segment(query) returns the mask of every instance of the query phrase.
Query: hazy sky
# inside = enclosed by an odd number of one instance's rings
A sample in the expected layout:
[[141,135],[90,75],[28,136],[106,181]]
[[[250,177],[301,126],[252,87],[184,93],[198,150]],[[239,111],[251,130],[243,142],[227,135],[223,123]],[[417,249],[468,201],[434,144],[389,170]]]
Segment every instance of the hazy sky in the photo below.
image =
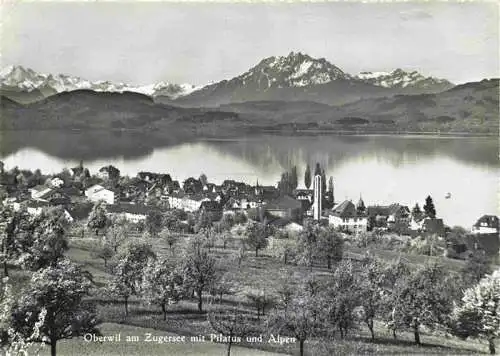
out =
[[263,58],[275,55],[285,55],[292,51],[300,51],[315,57],[324,57],[345,71],[354,74],[360,71],[392,70],[398,67],[448,79],[456,83],[478,80],[499,75],[499,6],[494,3],[380,3],[376,4],[346,3],[189,4],[171,3],[77,3],[73,2],[9,3],[2,4],[2,65],[20,64],[41,72],[73,74],[92,80],[99,79],[144,84],[162,80],[180,83],[185,82],[199,84],[230,78],[247,70]]

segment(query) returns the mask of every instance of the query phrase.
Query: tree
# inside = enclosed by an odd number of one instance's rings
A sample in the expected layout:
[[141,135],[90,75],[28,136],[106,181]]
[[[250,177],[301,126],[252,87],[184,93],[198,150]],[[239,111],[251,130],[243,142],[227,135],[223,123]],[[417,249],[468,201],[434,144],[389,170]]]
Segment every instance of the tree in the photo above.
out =
[[325,170],[323,169],[321,169],[321,189],[323,198],[325,198],[325,196],[327,184]]
[[205,230],[208,233],[212,226],[212,222],[210,217],[208,213],[204,210],[200,210],[198,214],[194,228],[195,233],[199,233],[201,230]]
[[184,266],[183,268],[186,285],[190,287],[196,292],[198,299],[198,308],[199,312],[203,312],[203,292],[207,290],[211,286],[217,275],[216,261],[213,257],[209,255],[205,248],[200,243],[194,242],[188,248],[184,257]]
[[297,168],[298,167],[294,166],[291,168],[290,177],[290,185],[292,190],[296,189],[298,185],[298,177]]
[[103,168],[107,169],[109,176],[110,179],[113,180],[118,180],[120,177],[120,170],[112,165],[110,165],[106,167]]
[[395,298],[396,303],[394,316],[396,324],[412,329],[413,331],[416,344],[420,344],[420,327],[424,325],[432,329],[436,325],[446,323],[446,318],[451,311],[451,302],[450,297],[452,293],[442,266],[434,264],[424,266],[412,272],[405,278],[401,278],[395,284],[394,289],[396,293]]
[[354,276],[352,262],[349,260],[343,260],[336,268],[332,276],[332,279],[327,283],[327,287],[321,300],[327,303],[323,308],[325,316],[329,324],[340,331],[340,335],[342,339],[346,336],[347,332],[354,327],[355,320],[354,311],[359,304],[359,295],[357,287],[357,282]]
[[472,252],[472,253],[461,270],[461,275],[464,281],[464,286],[473,285],[477,283],[486,275],[492,273],[491,266],[491,261],[487,257],[484,251],[476,251],[478,250]]
[[258,257],[258,251],[268,246],[268,241],[269,231],[266,225],[267,224],[255,222],[250,222],[247,226],[245,233],[246,236],[245,243],[251,248],[255,251],[255,256]]
[[314,176],[319,175],[321,175],[321,167],[319,163],[317,162],[315,167]]
[[38,271],[34,273],[28,288],[14,307],[12,315],[12,327],[28,338],[30,336],[42,310],[46,310],[44,321],[39,333],[36,337],[36,341],[50,344],[52,356],[56,355],[57,341],[64,339],[68,339],[88,333],[100,334],[97,328],[98,323],[94,305],[83,301],[84,297],[88,296],[91,285],[90,274],[67,260],[63,260],[54,265]]
[[253,332],[252,319],[242,312],[241,307],[233,307],[222,311],[216,311],[208,314],[208,319],[211,326],[214,330],[224,336],[224,340],[227,345],[227,356],[231,356],[231,347],[234,342],[241,342],[243,338]]
[[101,230],[108,226],[109,220],[106,214],[106,209],[104,201],[100,201],[95,204],[89,215],[87,225],[88,228],[95,231],[95,235],[98,236],[99,230]]
[[55,266],[63,258],[65,253],[69,248],[68,240],[66,236],[66,229],[67,221],[65,220],[64,211],[58,208],[43,210],[41,214],[33,221],[34,227],[32,238],[33,242],[29,249],[27,254],[24,254],[22,264],[32,270],[36,270],[50,266]]
[[379,260],[368,256],[363,262],[361,272],[357,279],[357,288],[359,291],[359,299],[362,309],[361,318],[369,328],[372,340],[375,340],[374,327],[374,320],[382,313],[384,305],[385,297],[389,294],[386,290],[386,266]]
[[417,202],[413,208],[411,213],[413,218],[416,222],[419,222],[421,220],[422,220],[423,215],[419,205]]
[[341,261],[343,254],[343,245],[344,243],[342,235],[334,229],[329,227],[322,227],[319,231],[319,237],[318,235],[317,245],[318,255],[326,260],[328,269],[331,269],[332,265],[332,261]]
[[288,308],[288,306],[291,302],[293,298],[296,291],[296,287],[293,283],[293,275],[288,273],[283,279],[278,286],[277,293],[277,298],[276,303],[277,307],[282,309],[285,315]]
[[107,266],[107,262],[114,256],[115,252],[113,248],[109,243],[102,241],[101,242],[97,247],[93,254],[94,258],[95,257],[103,260],[105,269]]
[[219,223],[220,227],[222,231],[230,231],[231,229],[235,224],[235,217],[231,214],[224,214],[221,219]]
[[161,232],[160,234],[160,238],[166,242],[169,247],[171,253],[173,254],[174,252],[174,247],[179,241],[179,237],[178,233],[171,232],[168,228],[164,228]]
[[35,349],[33,345],[40,332],[40,327],[43,325],[47,311],[46,309],[42,308],[34,325],[30,336],[26,337],[11,327],[12,319],[12,311],[16,301],[9,278],[5,276],[0,283],[0,352],[6,355],[27,355],[29,350],[34,354],[38,354],[38,350]]
[[126,317],[128,315],[128,301],[131,296],[139,294],[143,275],[143,271],[149,259],[155,259],[156,256],[149,244],[133,242],[127,246],[125,250],[115,256],[112,262],[112,276],[107,288],[109,293],[123,299],[124,303]]
[[304,225],[304,227],[298,236],[297,245],[298,258],[298,262],[303,265],[306,265],[312,268],[313,262],[317,252],[317,245],[320,232],[320,228],[318,224],[311,221],[307,221]]
[[128,237],[127,226],[123,222],[117,221],[112,223],[111,227],[106,231],[104,238],[105,244],[111,247],[115,254],[118,252],[118,248],[124,244]]
[[311,185],[311,170],[309,164],[307,164],[304,177],[304,184],[306,188],[306,189],[310,189]]
[[454,306],[452,317],[453,323],[452,327],[455,334],[462,337],[482,337],[488,339],[490,354],[496,354],[495,344],[495,340],[500,334],[500,270],[496,270],[495,272],[482,278],[476,285],[465,290],[460,304]]
[[163,219],[162,215],[160,211],[156,209],[151,209],[147,214],[145,223],[146,229],[147,232],[153,237],[157,237],[163,227]]
[[235,293],[234,287],[234,283],[231,277],[233,277],[228,273],[224,274],[218,274],[211,284],[210,289],[210,294],[214,297],[219,297],[219,303],[223,304],[222,303],[223,297],[225,295],[231,295]]
[[432,197],[430,195],[428,196],[427,196],[425,204],[423,208],[426,216],[432,219],[434,219],[436,216],[436,210],[433,201]]
[[253,290],[246,294],[247,298],[255,308],[257,312],[258,320],[262,314],[264,317],[266,309],[273,305],[275,303],[275,299],[271,295],[267,294],[262,290]]
[[333,178],[331,175],[328,181],[328,191],[332,192],[333,194],[334,188]]
[[149,303],[155,304],[161,307],[163,315],[163,320],[166,320],[167,308],[170,305],[176,303],[184,297],[182,272],[167,260],[158,260],[150,259],[144,269],[142,285],[142,291],[143,295]]
[[320,312],[318,305],[313,298],[304,293],[298,292],[289,301],[286,310],[282,307],[277,307],[270,317],[269,322],[272,331],[286,335],[293,335],[299,344],[300,356],[304,356],[304,345],[306,340],[316,335],[322,328],[322,322],[316,317]]
[[11,209],[6,206],[2,206],[0,212],[0,230],[1,252],[1,258],[3,266],[4,277],[8,277],[8,263],[16,254],[16,240],[14,235],[15,231],[15,224],[14,213]]
[[231,241],[231,235],[228,231],[224,231],[218,234],[217,235],[217,239],[222,243],[223,249],[226,249],[227,245],[228,242]]
[[200,184],[201,182],[202,187],[206,186],[208,182],[207,177],[204,173],[202,173],[199,178]]
[[234,220],[235,224],[245,224],[248,220],[245,214],[241,212],[236,212],[234,215]]
[[285,238],[283,239],[276,239],[271,250],[272,256],[282,261],[285,265],[293,261],[296,256],[297,252],[297,242],[295,238]]

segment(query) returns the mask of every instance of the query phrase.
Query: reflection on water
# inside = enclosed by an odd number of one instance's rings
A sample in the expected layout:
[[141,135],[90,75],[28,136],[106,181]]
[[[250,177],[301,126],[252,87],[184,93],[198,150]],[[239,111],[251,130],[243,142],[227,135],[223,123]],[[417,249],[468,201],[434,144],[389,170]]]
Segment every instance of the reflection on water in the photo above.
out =
[[[430,194],[434,198],[439,217],[443,217],[447,224],[469,226],[482,214],[498,214],[498,185],[499,169],[497,142],[492,138],[441,138],[366,136],[296,136],[262,135],[231,140],[207,140],[188,143],[174,143],[169,146],[156,145],[152,140],[128,137],[113,144],[110,150],[103,150],[104,138],[94,145],[90,141],[85,144],[85,155],[81,155],[70,139],[65,140],[67,150],[52,142],[51,149],[40,148],[40,141],[28,148],[19,148],[14,152],[1,154],[7,167],[18,166],[22,168],[41,168],[43,172],[57,172],[66,167],[77,164],[81,158],[85,158],[85,165],[94,171],[107,164],[114,164],[125,174],[134,175],[139,171],[150,171],[167,172],[179,180],[205,173],[212,182],[219,183],[226,179],[242,180],[250,183],[275,184],[283,170],[292,165],[298,165],[301,186],[306,165],[320,162],[325,169],[327,176],[334,176],[336,200],[350,199],[357,200],[361,194],[367,204],[400,202],[412,206],[417,202],[422,206],[426,196]],[[65,154],[53,153],[55,146]],[[451,199],[444,199],[447,193],[451,194]],[[76,142],[86,141],[80,137]]]

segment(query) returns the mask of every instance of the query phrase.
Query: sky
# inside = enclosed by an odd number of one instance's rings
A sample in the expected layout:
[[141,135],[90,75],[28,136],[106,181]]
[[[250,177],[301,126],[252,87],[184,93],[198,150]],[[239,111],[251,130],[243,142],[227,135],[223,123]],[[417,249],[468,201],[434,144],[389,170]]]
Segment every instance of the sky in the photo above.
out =
[[91,80],[108,80],[142,85],[160,81],[179,83],[204,84],[234,77],[244,72],[266,57],[284,55],[292,51],[305,53],[318,58],[323,57],[348,73],[355,74],[361,71],[391,71],[397,68],[411,70],[461,83],[499,76],[499,5],[493,2],[459,3],[442,2],[420,3],[248,3],[86,2],[21,2],[10,0],[2,3],[1,67],[13,64],[26,66],[43,73],[76,75]]

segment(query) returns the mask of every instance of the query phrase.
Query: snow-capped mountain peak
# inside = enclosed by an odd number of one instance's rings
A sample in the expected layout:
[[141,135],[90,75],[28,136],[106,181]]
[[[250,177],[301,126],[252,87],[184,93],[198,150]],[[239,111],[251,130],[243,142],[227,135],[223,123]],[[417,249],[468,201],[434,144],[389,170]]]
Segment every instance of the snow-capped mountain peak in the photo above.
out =
[[274,56],[263,59],[257,65],[238,77],[233,79],[240,80],[245,84],[251,82],[257,83],[257,85],[262,91],[273,87],[279,88],[294,87],[304,87],[312,85],[325,84],[335,80],[346,79],[350,77],[340,69],[327,61],[324,58],[316,59],[300,52],[291,52],[286,56]]
[[423,89],[433,87],[443,87],[444,90],[453,86],[453,84],[446,80],[432,77],[426,77],[416,71],[408,72],[398,68],[391,72],[360,72],[355,78],[361,81],[371,84],[387,88],[398,88],[417,87]]
[[136,92],[151,96],[163,95],[174,99],[181,96],[186,95],[199,88],[189,84],[176,84],[165,82],[161,82],[153,84],[140,86],[136,86],[123,83],[115,83],[103,80],[95,81],[90,81],[79,77],[62,74],[55,75],[38,73],[31,69],[15,65],[11,65],[4,68],[0,71],[0,87],[4,88],[15,89],[30,92],[34,90],[42,90],[46,93],[50,94],[81,89],[87,89],[102,92],[123,92],[125,91]]

